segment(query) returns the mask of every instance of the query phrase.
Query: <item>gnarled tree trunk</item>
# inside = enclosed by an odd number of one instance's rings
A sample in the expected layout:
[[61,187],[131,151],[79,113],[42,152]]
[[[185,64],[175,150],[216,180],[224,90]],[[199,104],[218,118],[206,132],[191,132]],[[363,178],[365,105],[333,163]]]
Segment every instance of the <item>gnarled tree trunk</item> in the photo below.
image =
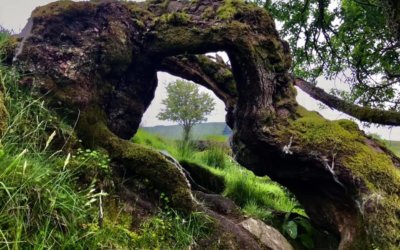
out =
[[[313,222],[340,236],[340,249],[370,249],[374,246],[384,249],[398,249],[400,245],[400,161],[383,146],[367,136],[352,122],[344,120],[330,122],[315,113],[306,111],[296,104],[292,77],[288,72],[292,63],[287,44],[280,39],[271,16],[263,9],[236,0],[163,1],[153,1],[141,3],[107,1],[98,3],[60,1],[37,9],[32,13],[31,28],[27,33],[16,58],[20,69],[33,74],[25,79],[25,84],[34,84],[43,93],[48,93],[49,104],[64,111],[68,110],[72,120],[80,111],[81,117],[77,131],[87,141],[117,152],[115,158],[131,157],[124,153],[118,140],[128,139],[135,134],[143,114],[153,97],[157,83],[156,70],[164,70],[206,86],[225,102],[227,110],[227,122],[234,132],[232,146],[238,161],[258,175],[268,175],[290,189],[302,203]],[[194,55],[215,51],[226,51],[229,56],[231,66],[211,61],[207,57]],[[132,164],[131,168],[139,167],[132,161],[126,160],[125,164]],[[100,122],[100,126],[89,126]]]

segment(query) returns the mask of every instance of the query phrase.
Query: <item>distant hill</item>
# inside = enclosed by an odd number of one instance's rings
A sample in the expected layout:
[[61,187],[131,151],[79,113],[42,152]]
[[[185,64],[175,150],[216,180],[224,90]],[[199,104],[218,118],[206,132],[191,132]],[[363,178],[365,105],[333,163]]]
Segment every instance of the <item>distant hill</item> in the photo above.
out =
[[[204,138],[211,135],[224,135],[229,136],[232,132],[230,128],[223,122],[211,122],[209,123],[205,123],[199,124],[194,126],[192,132],[192,137],[195,139],[199,139]],[[148,127],[141,128],[151,133],[160,135],[161,136],[173,139],[180,139],[182,136],[182,127],[178,125],[162,126],[161,124],[160,126]]]

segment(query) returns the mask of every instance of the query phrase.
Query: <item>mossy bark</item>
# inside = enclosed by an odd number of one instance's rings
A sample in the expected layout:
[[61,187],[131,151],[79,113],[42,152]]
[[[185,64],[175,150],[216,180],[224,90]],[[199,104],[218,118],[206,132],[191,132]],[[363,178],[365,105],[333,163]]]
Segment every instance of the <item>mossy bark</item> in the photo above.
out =
[[120,138],[111,132],[106,124],[106,116],[102,110],[98,107],[87,107],[81,114],[77,127],[78,134],[89,147],[101,147],[107,150],[113,163],[118,165],[122,165],[125,171],[125,176],[136,176],[144,179],[148,179],[154,186],[166,194],[170,199],[172,207],[187,213],[195,209],[196,205],[192,195],[190,186],[183,172],[179,171],[177,167],[158,152],[141,146]]
[[[201,54],[214,51],[226,51],[230,59],[232,75],[213,70],[207,59],[198,57],[190,63],[192,71],[181,72],[175,68],[175,74],[192,79],[206,85],[227,103],[228,114],[227,121],[234,131],[232,146],[238,160],[245,166],[259,175],[268,175],[289,188],[303,204],[314,222],[341,237],[340,248],[345,249],[369,249],[373,246],[383,249],[398,249],[400,243],[399,214],[399,160],[375,141],[367,137],[353,124],[347,121],[329,122],[318,115],[301,109],[296,103],[292,77],[289,73],[291,62],[290,52],[286,43],[280,39],[271,16],[264,10],[241,1],[203,0],[199,1],[149,1],[145,3],[124,3],[115,1],[75,3],[58,2],[38,9],[33,13],[33,26],[29,37],[22,46],[17,62],[21,69],[33,74],[36,85],[45,93],[49,93],[48,100],[59,109],[81,114],[77,129],[80,136],[88,143],[106,148],[114,160],[122,163],[129,169],[149,178],[176,197],[173,202],[188,201],[188,191],[181,188],[183,184],[181,178],[157,153],[138,147],[123,139],[128,139],[136,132],[143,114],[153,97],[157,83],[156,70],[163,68],[162,62],[169,57],[185,54]],[[177,66],[188,69],[186,63]]]

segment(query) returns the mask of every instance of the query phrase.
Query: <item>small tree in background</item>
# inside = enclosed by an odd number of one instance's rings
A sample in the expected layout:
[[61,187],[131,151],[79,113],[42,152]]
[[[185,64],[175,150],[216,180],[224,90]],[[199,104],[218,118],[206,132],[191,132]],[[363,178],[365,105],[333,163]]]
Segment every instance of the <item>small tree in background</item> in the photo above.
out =
[[194,125],[207,120],[207,116],[214,110],[215,104],[214,99],[208,94],[199,92],[199,87],[196,85],[187,81],[181,80],[177,80],[177,81],[169,83],[166,88],[168,96],[161,103],[166,107],[156,116],[161,120],[168,120],[178,122],[183,128],[183,140],[188,142],[191,130]]

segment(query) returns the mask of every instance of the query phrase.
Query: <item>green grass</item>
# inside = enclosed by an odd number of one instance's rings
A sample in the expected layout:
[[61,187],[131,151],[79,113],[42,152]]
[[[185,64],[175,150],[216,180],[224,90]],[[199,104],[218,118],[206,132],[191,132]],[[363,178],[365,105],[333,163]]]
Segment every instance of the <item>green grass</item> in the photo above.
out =
[[[285,188],[281,186],[267,177],[260,177],[256,176],[250,171],[242,167],[229,156],[222,147],[218,147],[218,143],[211,141],[207,150],[200,152],[190,148],[191,143],[187,143],[184,152],[191,152],[185,154],[184,161],[194,162],[199,167],[204,168],[213,174],[224,178],[225,188],[223,195],[231,199],[242,209],[243,213],[249,216],[260,219],[267,223],[272,225],[283,233],[288,238],[293,240],[307,249],[314,249],[312,237],[313,239],[314,230],[306,214],[292,194]],[[182,159],[182,150],[177,144],[146,132],[140,131],[133,139],[136,143],[145,141],[145,145],[152,147],[155,149],[170,150],[170,154],[178,159]],[[164,145],[169,143],[169,147]]]
[[221,147],[215,146],[211,146],[211,148],[210,148],[203,153],[201,157],[201,161],[208,166],[214,167],[217,168],[225,168],[226,166],[226,157],[227,157],[223,148]]
[[204,139],[210,141],[216,142],[227,143],[227,142],[229,138],[228,136],[224,135],[208,135],[203,138],[200,139]]
[[88,224],[88,230],[93,234],[91,240],[86,243],[84,249],[174,249],[188,249],[189,246],[196,244],[196,241],[207,235],[210,231],[212,221],[202,213],[194,213],[184,217],[170,209],[166,209],[155,216],[151,217],[141,224],[140,228],[134,231],[129,230],[131,219],[124,216],[118,218],[106,219],[102,228],[99,228],[97,224]]
[[89,203],[91,194],[88,190],[78,191],[75,185],[74,174],[68,170],[62,170],[62,162],[58,162],[59,158],[54,160],[27,153],[27,150],[15,155],[5,147],[2,151],[2,156],[0,160],[0,227],[1,243],[5,249],[29,249],[34,247],[40,249],[73,247],[75,242],[85,237],[81,225],[93,211]]
[[295,212],[305,216],[305,211],[299,208],[299,204],[295,199],[285,188],[274,182],[267,177],[257,177],[250,171],[244,168],[234,161],[224,151],[221,147],[212,146],[207,150],[200,152],[190,149],[184,149],[190,152],[183,157],[177,144],[173,142],[156,135],[151,134],[140,129],[133,139],[134,142],[144,142],[145,145],[161,150],[167,150],[173,156],[179,160],[184,159],[194,162],[209,170],[214,174],[224,177],[226,187],[223,194],[227,197],[231,198],[237,204],[247,213],[259,218],[264,219],[266,214],[270,214],[272,210],[284,212]]
[[[211,136],[213,140],[226,141],[228,138],[228,136],[222,134],[225,132],[226,122],[209,122],[205,123],[195,124],[191,132],[191,138],[198,140],[205,140],[210,139]],[[183,130],[181,126],[177,125],[172,125],[168,126],[145,127],[142,129],[152,134],[162,136],[163,138],[174,139],[182,139]]]
[[139,144],[144,145],[161,150],[165,150],[170,152],[171,153],[175,153],[175,151],[173,151],[177,148],[171,147],[171,144],[174,142],[163,138],[161,136],[155,135],[152,134],[142,129],[139,129],[136,134],[132,141]]
[[[160,209],[159,213],[151,217],[133,231],[131,225],[132,215],[113,210],[120,208],[104,207],[105,211],[104,223],[99,227],[99,209],[100,199],[105,200],[115,199],[113,191],[108,195],[100,189],[99,184],[107,178],[109,182],[113,182],[107,153],[81,148],[75,151],[70,151],[64,142],[74,139],[72,128],[65,123],[53,112],[46,108],[44,97],[34,98],[35,89],[22,89],[18,87],[19,74],[13,69],[1,64],[1,46],[8,35],[0,32],[0,83],[4,90],[4,99],[9,116],[6,130],[0,138],[0,249],[179,249],[186,249],[198,239],[204,237],[208,230],[210,221],[202,214],[196,213],[183,217],[170,208]],[[141,143],[153,143],[153,146],[167,150],[172,149],[169,145],[153,138],[149,141],[142,137]],[[111,214],[118,214],[117,218]]]
[[42,100],[32,98],[28,91],[23,91],[17,88],[18,74],[12,69],[0,65],[1,84],[5,90],[5,104],[9,114],[8,126],[1,138],[0,157],[0,245],[2,249],[56,249],[73,247],[77,242],[83,242],[90,237],[82,228],[82,224],[93,219],[91,215],[95,213],[91,204],[93,192],[88,189],[78,190],[75,173],[67,168],[69,157],[58,152],[50,150],[50,145],[54,142],[55,134],[54,124],[60,123],[50,121],[55,118],[54,114],[44,107]]

